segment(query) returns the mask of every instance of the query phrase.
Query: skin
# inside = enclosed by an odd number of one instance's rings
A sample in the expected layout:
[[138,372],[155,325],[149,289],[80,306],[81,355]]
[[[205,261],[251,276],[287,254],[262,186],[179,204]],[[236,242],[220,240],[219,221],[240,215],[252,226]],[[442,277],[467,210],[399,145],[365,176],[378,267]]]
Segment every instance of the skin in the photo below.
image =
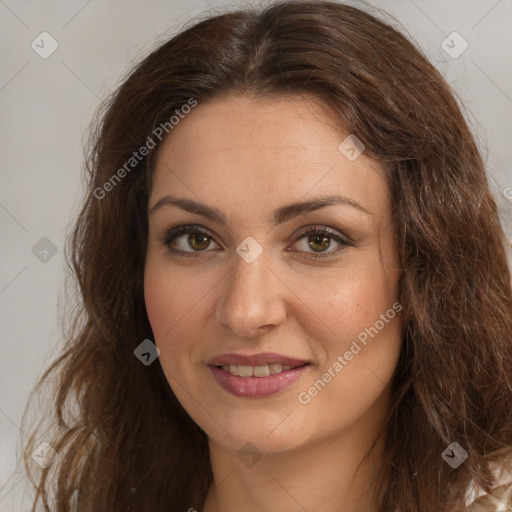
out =
[[[394,257],[390,191],[381,167],[363,154],[351,163],[337,148],[345,136],[328,123],[325,111],[317,99],[292,96],[257,99],[231,95],[200,104],[169,134],[160,147],[149,202],[149,232],[144,280],[147,311],[166,378],[184,408],[208,436],[214,481],[203,510],[207,512],[262,511],[373,511],[369,490],[374,487],[374,473],[381,465],[382,441],[378,442],[372,455],[362,463],[389,410],[389,384],[397,364],[401,343],[401,317],[397,313],[308,404],[299,403],[298,394],[307,390],[342,356],[360,333],[371,326],[397,301],[399,272]],[[237,397],[220,387],[205,362],[222,353],[254,354],[272,352],[310,361],[311,365],[295,384],[270,397]],[[347,197],[363,206],[369,214],[349,205],[328,206],[275,225],[270,214],[282,205],[336,193]],[[226,226],[170,204],[151,212],[152,206],[166,194],[192,199],[218,208],[226,215]],[[187,254],[200,253],[196,258],[173,254],[165,244],[166,233],[173,227],[196,223],[211,232],[211,238],[188,241],[188,233],[170,243]],[[336,253],[340,245],[332,238],[315,243],[315,236],[300,237],[308,228],[328,226],[343,238],[349,237],[353,244]],[[254,238],[264,251],[254,262],[248,264],[235,250],[248,235]],[[257,460],[249,465],[237,456],[248,441],[258,449]],[[324,253],[330,256],[317,259],[313,255]]]

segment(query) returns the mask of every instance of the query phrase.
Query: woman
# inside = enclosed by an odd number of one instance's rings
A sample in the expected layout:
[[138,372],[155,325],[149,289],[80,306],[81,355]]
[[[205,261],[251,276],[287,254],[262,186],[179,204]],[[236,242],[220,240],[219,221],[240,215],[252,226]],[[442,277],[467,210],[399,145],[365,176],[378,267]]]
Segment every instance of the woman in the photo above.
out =
[[[135,68],[107,105],[90,152],[88,194],[66,252],[78,280],[82,304],[69,331],[66,350],[42,380],[56,376],[55,421],[49,431],[38,429],[26,449],[27,469],[35,474],[38,499],[53,511],[81,510],[288,511],[455,512],[478,506],[486,510],[510,510],[510,459],[512,440],[512,295],[504,236],[477,147],[448,84],[418,50],[393,28],[357,8],[330,2],[280,2],[261,11],[237,11],[203,20],[159,47]],[[43,439],[57,454],[42,471],[34,465],[31,455]]]

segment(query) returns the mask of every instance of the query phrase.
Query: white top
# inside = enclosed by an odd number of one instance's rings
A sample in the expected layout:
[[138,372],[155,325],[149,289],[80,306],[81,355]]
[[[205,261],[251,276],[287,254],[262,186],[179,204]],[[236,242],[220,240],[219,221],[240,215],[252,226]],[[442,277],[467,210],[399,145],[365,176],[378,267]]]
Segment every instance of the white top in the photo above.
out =
[[[488,494],[483,489],[472,481],[466,493],[466,506],[469,507],[479,498]],[[512,474],[508,472],[501,472],[499,467],[493,470],[494,476],[499,476],[496,484],[493,489],[503,486],[512,486]],[[489,512],[510,512],[512,508],[506,508],[505,504],[500,499],[496,499],[496,506],[489,509]]]

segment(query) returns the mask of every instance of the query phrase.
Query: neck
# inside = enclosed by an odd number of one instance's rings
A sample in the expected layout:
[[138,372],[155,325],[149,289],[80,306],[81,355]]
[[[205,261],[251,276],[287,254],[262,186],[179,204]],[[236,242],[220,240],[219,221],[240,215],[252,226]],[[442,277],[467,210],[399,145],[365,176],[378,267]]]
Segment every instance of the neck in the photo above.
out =
[[384,435],[379,438],[369,456],[365,457],[377,435],[381,422],[372,428],[365,428],[359,423],[341,432],[308,445],[284,452],[258,454],[252,459],[240,460],[236,451],[221,446],[210,438],[209,443],[213,480],[204,505],[203,512],[255,512],[263,510],[267,512],[303,512],[307,511],[324,512],[354,512],[363,510],[370,512],[378,510],[372,498],[377,474],[383,463]]

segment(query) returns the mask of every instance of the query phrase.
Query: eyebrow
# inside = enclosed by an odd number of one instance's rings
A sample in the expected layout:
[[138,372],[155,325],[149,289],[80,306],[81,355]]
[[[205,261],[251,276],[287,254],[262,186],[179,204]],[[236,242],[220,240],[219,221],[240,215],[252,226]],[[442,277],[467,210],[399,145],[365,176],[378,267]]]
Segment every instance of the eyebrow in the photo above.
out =
[[[326,196],[314,197],[310,200],[303,202],[296,202],[277,208],[271,215],[276,225],[285,222],[302,214],[308,213],[326,207],[336,205],[349,206],[369,215],[375,215],[355,200],[341,195],[328,195]],[[174,205],[182,209],[191,213],[196,214],[225,225],[227,224],[227,219],[225,214],[217,208],[196,201],[188,198],[180,198],[167,195],[158,200],[149,210],[149,215],[154,213],[166,205]]]

